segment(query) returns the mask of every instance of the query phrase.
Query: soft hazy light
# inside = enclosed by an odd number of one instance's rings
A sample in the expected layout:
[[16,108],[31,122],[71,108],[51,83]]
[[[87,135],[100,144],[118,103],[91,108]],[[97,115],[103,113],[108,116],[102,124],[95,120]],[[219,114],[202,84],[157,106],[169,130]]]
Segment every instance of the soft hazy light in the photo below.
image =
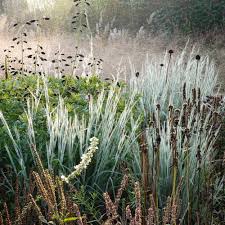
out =
[[56,0],[26,0],[30,11],[40,10],[44,10],[48,8],[53,6]]

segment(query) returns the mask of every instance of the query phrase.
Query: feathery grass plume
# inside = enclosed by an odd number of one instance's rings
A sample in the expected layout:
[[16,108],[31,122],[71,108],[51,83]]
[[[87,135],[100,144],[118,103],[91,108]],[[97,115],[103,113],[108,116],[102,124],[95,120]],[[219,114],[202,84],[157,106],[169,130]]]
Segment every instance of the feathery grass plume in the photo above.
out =
[[168,196],[166,206],[163,211],[163,219],[162,217],[163,225],[171,224],[170,223],[171,219],[172,205],[172,199],[169,197]]
[[154,213],[154,218],[153,218],[156,224],[160,223],[159,222],[159,217],[158,208],[156,208],[156,206],[154,196],[153,194],[150,194],[150,201],[151,205],[150,203],[150,208],[152,208]]
[[129,224],[133,224],[131,225],[135,224],[134,219],[132,215],[131,208],[130,210],[130,205],[127,205],[125,210],[126,212],[126,220],[127,220],[131,223]]
[[35,211],[38,217],[38,220],[43,223],[48,223],[41,211],[40,207],[38,206],[35,200],[31,194],[29,196],[32,203]]
[[[122,195],[128,185],[129,180],[129,176],[126,174],[125,174],[122,180],[119,188],[117,191],[117,192],[114,203],[107,192],[103,194],[103,195],[105,202],[106,209],[107,215],[107,221],[112,224],[116,223],[120,224],[120,222],[119,220],[121,219],[118,212],[119,203]],[[126,219],[130,221],[130,224],[133,224],[135,220],[135,218],[133,218],[129,206],[127,206],[125,210],[126,218]],[[139,194],[140,194],[137,189],[137,198],[139,198]],[[136,188],[138,189],[138,187]],[[141,212],[140,210],[139,212]]]
[[53,174],[49,174],[51,173],[47,170],[44,171],[44,176],[43,176],[45,184],[46,189],[48,192],[49,198],[51,198],[51,200],[54,206],[55,206],[55,210],[57,210],[57,206],[56,193],[55,195],[56,191],[56,186],[55,179]]
[[81,157],[81,162],[73,168],[76,169],[70,174],[66,177],[63,175],[62,174],[61,179],[67,183],[72,179],[80,175],[83,171],[87,169],[88,165],[90,164],[92,159],[94,155],[94,154],[98,148],[99,140],[95,137],[94,137],[90,139],[90,145],[88,149],[87,148],[87,153],[84,153]]
[[[43,175],[39,175],[38,173],[34,172],[33,171],[33,176],[36,183],[38,193],[40,193],[40,197],[41,195],[43,201],[47,204],[47,214],[42,214],[41,212],[41,208],[39,207],[31,194],[29,194],[31,202],[35,208],[38,218],[41,222],[46,223],[49,219],[53,221],[55,221],[60,224],[64,224],[64,222],[72,220],[72,221],[76,220],[78,224],[86,224],[85,219],[82,223],[82,220],[78,206],[70,201],[66,195],[64,190],[62,180],[58,177],[55,178],[49,171],[45,170]],[[73,215],[75,211],[78,218],[78,219],[75,217],[67,218],[67,215]]]
[[[35,161],[36,161],[40,174],[40,176],[38,173],[34,172],[33,173],[34,178],[36,183],[39,187],[39,189],[42,193],[45,199],[48,203],[51,211],[54,212],[52,211],[56,210],[57,205],[55,193],[55,189],[56,189],[53,179],[48,170],[44,170],[44,168],[42,162],[34,144],[32,144],[32,148],[34,156]],[[43,178],[43,183],[42,181]]]
[[108,193],[107,192],[103,194],[103,195],[105,202],[106,209],[107,213],[108,220],[112,222],[113,223],[114,221],[118,221],[116,220],[120,217],[119,216],[117,212],[117,208],[113,202],[112,201]]
[[6,203],[4,203],[4,209],[5,215],[6,225],[12,225],[12,221],[9,213],[8,207]]
[[142,203],[141,196],[141,191],[139,182],[135,182],[135,190],[134,188],[136,202],[135,217],[135,224],[138,225],[142,225],[142,205],[141,201]]
[[54,205],[54,203],[51,198],[43,182],[45,181],[42,182],[42,180],[38,173],[34,172],[33,171],[33,176],[35,180],[36,184],[41,195],[48,205],[49,210],[52,216],[54,214],[56,205]]
[[38,153],[35,145],[33,143],[31,146],[31,149],[33,153],[34,160],[37,165],[37,167],[39,171],[39,173],[43,175],[45,172],[42,162]]
[[[33,207],[33,203],[30,201],[22,208],[21,212],[18,217],[16,221],[15,219],[15,224],[26,224],[28,220],[29,222],[30,220],[29,221],[30,214],[31,212]],[[29,195],[28,193],[28,197],[29,199]]]
[[123,193],[128,185],[129,180],[129,176],[125,174],[123,178],[119,188],[116,195],[114,204],[116,208],[116,210],[118,210],[119,204],[120,201]]
[[[151,194],[149,198],[151,202],[149,209],[144,209],[145,205],[146,204],[142,204],[142,199],[140,186],[139,182],[135,182],[133,188],[135,196],[135,214],[133,217],[129,203],[124,209],[126,211],[121,213],[125,215],[121,217],[119,211],[118,213],[118,208],[112,200],[107,192],[103,195],[105,200],[107,219],[104,224],[121,224],[140,225],[144,224],[149,225],[154,225],[158,224],[166,225],[173,221],[173,222],[178,220],[180,213],[180,205],[179,196],[181,189],[181,182],[179,183],[177,188],[177,192],[174,199],[168,197],[164,211],[161,215],[160,208],[156,208],[156,204],[155,204],[153,195]],[[146,215],[143,214],[144,210],[147,212]],[[170,224],[175,224],[174,222]]]
[[66,213],[67,206],[66,197],[64,191],[63,182],[60,180],[62,179],[56,178],[57,187],[58,187],[59,198],[61,199],[60,206],[60,211],[64,216]]
[[151,206],[148,210],[147,225],[155,225],[154,220],[154,211],[152,207]]
[[172,225],[176,225],[177,223],[177,209],[178,207],[175,200],[172,205],[171,216],[171,223]]
[[1,211],[0,214],[0,225],[4,225],[3,217]]

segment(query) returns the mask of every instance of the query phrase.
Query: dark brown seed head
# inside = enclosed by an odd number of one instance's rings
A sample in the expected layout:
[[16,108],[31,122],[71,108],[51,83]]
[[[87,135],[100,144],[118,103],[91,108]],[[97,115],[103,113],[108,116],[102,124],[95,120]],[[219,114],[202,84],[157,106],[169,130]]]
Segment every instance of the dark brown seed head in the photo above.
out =
[[201,55],[196,55],[196,60],[199,61],[201,57],[199,56]]
[[159,111],[161,107],[159,103],[156,105],[156,106]]
[[173,106],[171,105],[170,104],[168,108],[170,112],[171,111],[173,110]]
[[174,53],[174,51],[172,49],[168,51],[170,55]]

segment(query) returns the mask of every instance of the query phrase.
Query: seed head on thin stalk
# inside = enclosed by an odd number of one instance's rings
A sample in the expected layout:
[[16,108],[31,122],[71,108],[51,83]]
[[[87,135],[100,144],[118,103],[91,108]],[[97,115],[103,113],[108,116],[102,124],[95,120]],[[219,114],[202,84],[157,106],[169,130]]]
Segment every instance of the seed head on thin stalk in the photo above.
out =
[[196,82],[198,75],[199,62],[201,58],[200,55],[196,55],[197,66],[196,67],[196,73],[195,86],[194,86],[195,88],[197,84],[196,83]]
[[174,118],[173,107],[174,109],[173,105],[169,105],[168,110],[169,114],[168,118],[169,116],[169,125],[170,127],[173,123]]
[[186,94],[186,81],[183,86],[183,101],[186,102],[187,95]]
[[117,192],[114,204],[116,208],[117,211],[118,209],[120,200],[121,200],[122,195],[128,184],[129,179],[128,175],[125,174],[122,181],[120,185],[120,187]]
[[192,104],[195,105],[196,105],[197,93],[196,88],[193,88],[192,91]]
[[153,208],[152,207],[148,209],[148,216],[147,221],[147,225],[155,225],[154,220],[154,215],[155,213]]
[[169,61],[167,66],[166,77],[166,84],[168,81],[168,76],[169,68],[171,61],[172,55],[174,52],[172,49],[168,51],[169,55]]
[[[33,203],[30,200],[30,195],[29,193],[27,197],[28,199],[28,203],[23,207],[21,212],[19,216],[15,222],[15,224],[27,224],[26,221],[31,221],[28,219],[31,219],[31,215],[30,211],[31,212],[33,207]],[[2,225],[1,222],[0,225]]]
[[6,203],[4,203],[5,219],[6,218],[7,225],[12,225],[12,223],[9,212],[8,207]]
[[171,219],[172,204],[172,200],[170,196],[169,198],[168,196],[166,206],[164,209],[163,216],[163,225],[169,224]]
[[110,221],[116,220],[119,216],[117,212],[116,206],[115,205],[112,201],[108,193],[107,192],[103,194],[105,202],[105,203],[107,214],[108,219],[112,220]]
[[1,211],[0,214],[0,225],[4,225],[3,217]]
[[127,205],[126,208],[126,219],[130,221],[133,219],[130,207],[130,205]]
[[135,218],[135,224],[138,225],[142,225],[142,214],[141,199],[141,193],[140,186],[139,182],[136,182],[135,185],[135,191],[134,189],[135,193],[136,203]]
[[161,63],[160,66],[160,79],[161,77],[162,71],[164,66],[165,65]]
[[35,211],[39,219],[39,220],[43,222],[44,221],[46,221],[45,218],[42,213],[40,208],[37,204],[35,200],[31,194],[29,196],[32,203]]

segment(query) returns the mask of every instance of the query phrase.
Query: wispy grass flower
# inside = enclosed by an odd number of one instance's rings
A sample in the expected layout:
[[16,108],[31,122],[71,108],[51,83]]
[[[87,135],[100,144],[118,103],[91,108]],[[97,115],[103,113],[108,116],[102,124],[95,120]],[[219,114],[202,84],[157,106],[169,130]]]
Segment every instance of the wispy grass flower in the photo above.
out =
[[62,180],[68,183],[69,181],[77,176],[79,176],[82,172],[82,171],[86,169],[91,162],[92,158],[93,158],[94,154],[98,148],[99,140],[95,137],[94,137],[90,139],[90,145],[88,149],[87,153],[83,154],[81,157],[81,161],[78,165],[74,166],[74,168],[75,170],[67,177],[63,175],[61,177]]

